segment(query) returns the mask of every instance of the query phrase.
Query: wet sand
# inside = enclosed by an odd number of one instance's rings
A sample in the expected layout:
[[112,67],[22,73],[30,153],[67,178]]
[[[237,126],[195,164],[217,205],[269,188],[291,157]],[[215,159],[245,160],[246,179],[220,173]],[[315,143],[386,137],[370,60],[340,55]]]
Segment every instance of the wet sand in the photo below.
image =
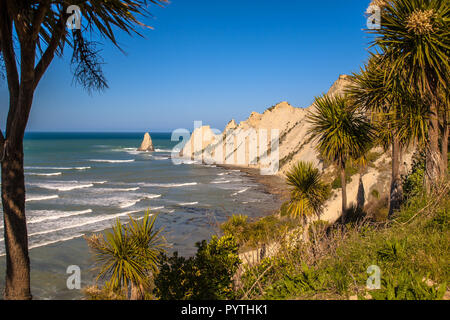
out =
[[260,175],[260,168],[254,168],[244,167],[232,165],[218,165],[218,166],[228,170],[239,170],[244,173],[253,181],[261,185],[265,192],[276,196],[280,203],[280,204],[288,200],[290,196],[290,189],[284,178],[277,175]]

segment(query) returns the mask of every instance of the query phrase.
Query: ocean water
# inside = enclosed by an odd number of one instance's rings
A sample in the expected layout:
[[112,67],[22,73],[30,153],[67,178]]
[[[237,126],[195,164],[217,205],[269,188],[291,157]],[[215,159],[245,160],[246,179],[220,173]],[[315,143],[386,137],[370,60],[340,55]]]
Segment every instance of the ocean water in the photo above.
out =
[[[92,270],[93,258],[82,236],[109,229],[117,218],[125,224],[129,216],[140,217],[148,210],[158,214],[157,226],[164,228],[164,233],[171,246],[170,251],[177,251],[182,255],[192,255],[196,252],[195,243],[218,233],[217,224],[224,221],[233,214],[241,213],[254,217],[266,215],[279,207],[278,200],[263,191],[261,187],[241,172],[187,161],[180,165],[174,165],[171,159],[171,150],[179,142],[170,140],[170,133],[151,133],[156,152],[136,152],[144,133],[27,133],[24,140],[25,160],[26,204],[31,264],[31,281],[33,297],[39,299],[77,299],[83,295],[79,290],[69,290],[66,285],[68,265],[78,265],[81,270],[82,286],[93,283],[96,273]],[[5,268],[5,252],[3,236],[3,223],[0,227],[0,289],[4,286]]]

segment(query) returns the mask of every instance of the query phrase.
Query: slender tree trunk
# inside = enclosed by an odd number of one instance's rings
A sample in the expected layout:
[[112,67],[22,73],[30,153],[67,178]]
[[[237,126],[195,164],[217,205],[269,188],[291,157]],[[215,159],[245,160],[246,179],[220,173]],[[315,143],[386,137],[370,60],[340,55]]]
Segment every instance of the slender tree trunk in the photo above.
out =
[[341,167],[340,174],[342,190],[342,221],[344,224],[346,220],[347,206],[347,196],[346,183],[346,179],[345,164],[342,164]]
[[363,181],[362,179],[363,175],[363,170],[361,167],[360,169],[359,184],[358,188],[357,197],[357,207],[361,209],[365,208],[364,207],[365,201],[365,191]]
[[401,147],[398,138],[394,136],[392,146],[392,173],[390,190],[389,205],[388,218],[393,215],[394,211],[399,210],[402,202],[403,194],[402,185],[400,175],[400,159]]
[[21,141],[18,146],[9,146],[2,162],[1,175],[2,186],[1,186],[4,217],[4,234],[6,254],[6,278],[4,296],[5,299],[31,299],[30,284],[30,263],[28,253],[28,242],[25,212],[25,190],[23,160],[23,145]]
[[439,131],[438,110],[436,101],[432,101],[430,107],[430,117],[428,127],[428,142],[426,158],[426,186],[428,193],[434,187],[439,180],[440,176],[441,162],[442,164],[441,156],[441,152],[439,149]]
[[448,139],[449,135],[448,118],[448,111],[446,107],[444,107],[443,118],[443,129],[441,149],[441,173],[442,177],[446,177],[448,173]]

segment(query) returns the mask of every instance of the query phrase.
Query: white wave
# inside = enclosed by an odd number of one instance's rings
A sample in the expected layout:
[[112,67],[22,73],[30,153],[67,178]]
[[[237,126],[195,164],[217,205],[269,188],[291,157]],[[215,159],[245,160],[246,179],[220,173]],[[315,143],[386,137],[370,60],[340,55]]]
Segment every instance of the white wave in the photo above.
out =
[[232,181],[230,180],[215,180],[210,183],[215,184],[220,184],[229,183]]
[[150,211],[155,210],[165,209],[164,208],[164,206],[160,206],[158,207],[154,207],[152,208],[151,206]]
[[222,172],[224,173],[219,173],[218,176],[228,175],[230,173],[228,172]]
[[[41,242],[36,244],[33,244],[28,247],[28,249],[31,249],[49,245],[60,242],[68,241],[70,240],[84,236],[84,234],[80,234],[70,237],[53,240],[45,242]],[[6,255],[6,253],[2,253],[0,256],[1,257]]]
[[161,195],[153,194],[140,198],[135,200],[133,200],[127,201],[123,203],[118,207],[122,208],[126,208],[130,207],[134,205],[142,200],[149,199],[153,199],[161,197]]
[[59,196],[57,195],[50,195],[48,196],[39,196],[31,197],[26,199],[26,202],[33,201],[39,201],[53,199],[59,198]]
[[130,207],[134,205],[138,202],[142,200],[140,199],[136,200],[134,200],[125,202],[118,207],[122,208],[126,208]]
[[168,149],[161,149],[155,148],[155,152],[178,152],[181,150],[177,149],[172,149],[174,150]]
[[153,195],[148,195],[144,198],[149,199],[153,199],[161,197],[161,195],[159,194],[151,194]]
[[150,187],[156,187],[169,188],[176,187],[191,186],[199,184],[196,182],[191,182],[189,183],[144,183],[143,186]]
[[[55,220],[57,219],[69,217],[86,214],[88,213],[92,213],[92,209],[88,209],[86,210],[78,211],[66,212],[54,215],[48,216],[39,217],[33,218],[32,216],[28,222],[27,220],[27,224],[31,224],[38,223],[45,221]],[[54,213],[54,210],[49,212]]]
[[127,163],[136,161],[134,159],[126,160],[115,160],[99,159],[90,159],[89,161],[93,162],[110,163]]
[[104,184],[108,182],[109,181],[92,181],[92,183],[97,184]]
[[186,206],[195,205],[199,203],[197,202],[186,202],[184,203],[178,203],[179,206]]
[[27,166],[29,167],[23,167],[26,169],[48,170],[83,170],[89,169],[91,168],[90,166],[80,167],[47,167],[31,166]]
[[123,192],[136,191],[140,189],[140,187],[135,187],[133,188],[106,188],[101,190],[104,190],[114,192]]
[[248,190],[250,188],[245,188],[232,194],[232,196],[234,196],[244,192]]
[[45,234],[52,233],[64,230],[76,228],[95,223],[113,219],[123,216],[138,212],[140,211],[130,211],[126,212],[112,215],[104,215],[97,219],[93,219],[86,222],[81,223],[62,227],[50,230],[41,231],[29,234],[29,236],[32,236]]
[[26,175],[41,176],[58,176],[62,174],[62,172],[48,173],[38,173],[32,172],[29,172],[25,173]]
[[181,164],[201,164],[201,161],[193,160],[183,159],[181,158],[177,158],[177,162]]
[[49,245],[54,244],[60,242],[68,241],[74,239],[84,236],[84,234],[79,234],[74,236],[60,239],[53,240],[45,242],[42,242],[29,246],[29,249],[31,249],[35,248]]
[[41,183],[35,183],[30,185],[36,186],[40,188],[51,190],[66,191],[70,191],[78,189],[89,188],[95,186],[91,183],[87,184],[74,184],[70,185],[62,183],[53,183],[49,184]]
[[152,159],[159,160],[168,160],[171,158],[169,157],[165,157],[157,156],[153,156]]

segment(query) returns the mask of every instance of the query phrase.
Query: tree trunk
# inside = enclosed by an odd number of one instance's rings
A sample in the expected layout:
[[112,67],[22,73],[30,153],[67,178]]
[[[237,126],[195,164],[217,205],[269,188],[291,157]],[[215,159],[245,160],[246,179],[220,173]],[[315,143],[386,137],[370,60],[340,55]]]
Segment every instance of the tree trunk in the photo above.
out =
[[441,173],[442,177],[446,177],[448,173],[448,138],[449,134],[448,119],[448,115],[447,108],[444,108],[443,117],[443,129],[441,149]]
[[388,217],[391,217],[395,210],[399,210],[402,202],[403,194],[402,185],[400,175],[400,157],[401,149],[398,137],[394,137],[392,144],[392,173],[390,190],[389,205]]
[[346,181],[345,164],[342,164],[341,167],[340,174],[342,190],[342,221],[344,224],[346,220],[347,202],[347,198]]
[[365,191],[363,182],[362,178],[363,176],[363,172],[362,167],[360,170],[359,183],[357,195],[357,207],[361,209],[364,209],[365,201]]
[[428,193],[436,185],[440,178],[440,172],[442,160],[441,159],[441,152],[439,149],[439,129],[438,112],[437,105],[436,101],[432,101],[430,107],[430,117],[428,127],[428,144],[426,158],[426,186]]
[[130,300],[144,300],[144,294],[143,287],[142,285],[134,284],[132,281],[131,286],[131,293]]
[[6,276],[4,296],[5,299],[31,299],[30,284],[30,263],[28,253],[28,244],[27,229],[25,213],[25,190],[23,160],[23,145],[21,141],[18,146],[9,146],[2,161],[1,176],[2,185],[1,186],[4,217],[4,233],[6,256]]

